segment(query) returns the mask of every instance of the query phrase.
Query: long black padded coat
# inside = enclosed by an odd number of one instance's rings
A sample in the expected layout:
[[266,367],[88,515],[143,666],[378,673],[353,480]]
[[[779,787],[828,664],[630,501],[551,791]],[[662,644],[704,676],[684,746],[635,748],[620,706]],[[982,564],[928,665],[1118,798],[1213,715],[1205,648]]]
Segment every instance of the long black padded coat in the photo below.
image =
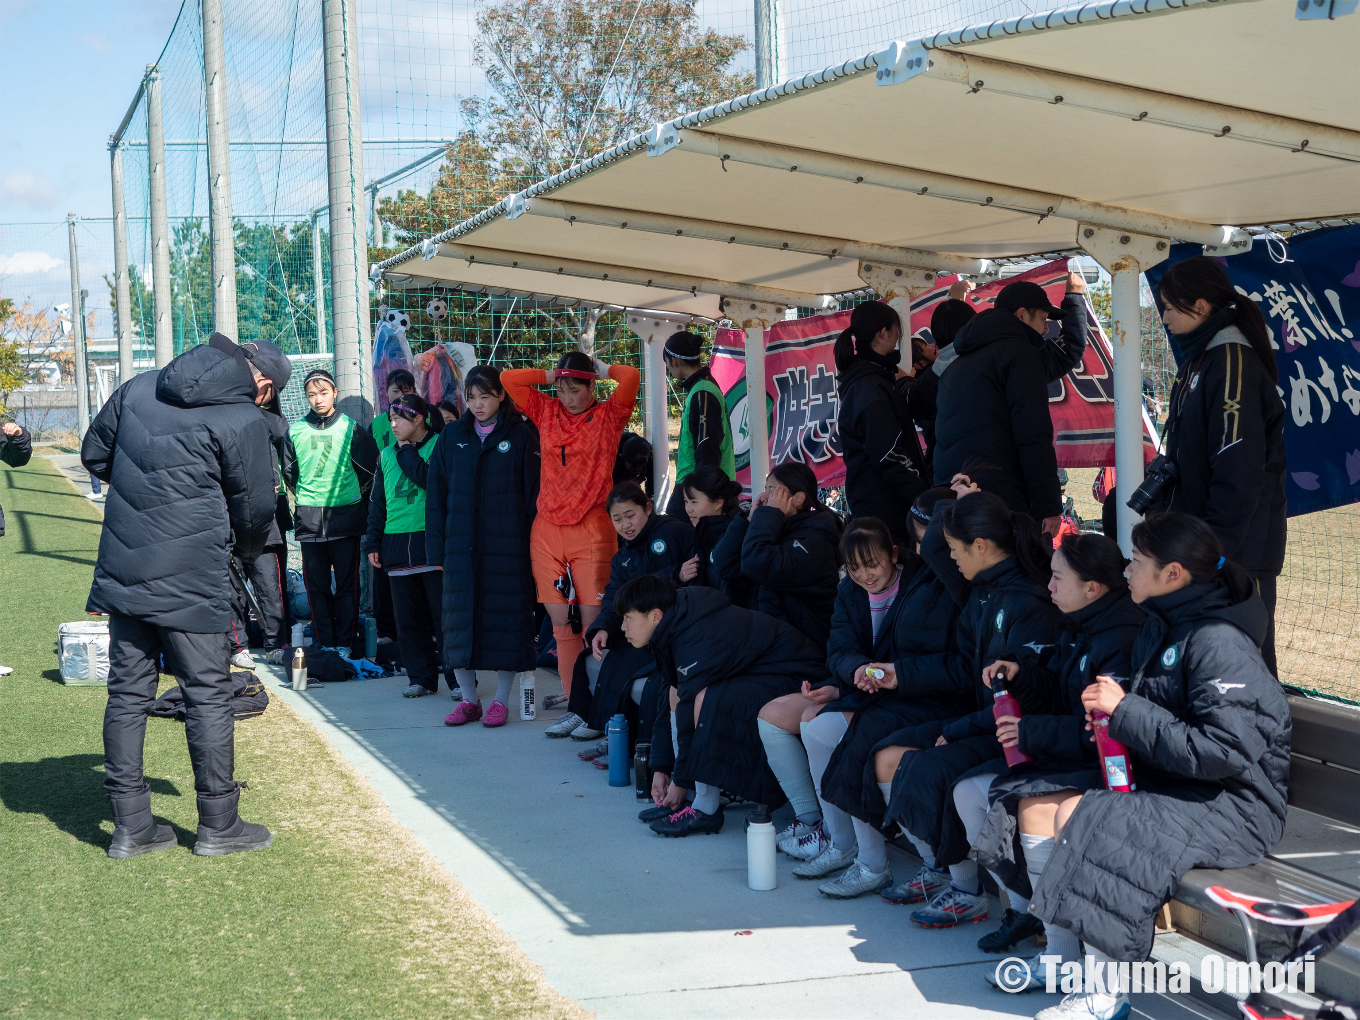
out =
[[734,506],[723,514],[701,517],[695,525],[695,553],[699,559],[697,576],[688,584],[713,588],[728,596],[733,604],[746,608],[755,608],[756,586],[741,572],[741,550],[748,522],[738,506]]
[[[893,781],[885,820],[902,824],[911,834],[931,845],[940,868],[961,861],[969,851],[968,839],[953,804],[953,784],[973,771],[1006,771],[992,716],[992,693],[981,681],[981,669],[998,659],[1016,660],[1023,666],[1019,680],[1011,687],[1025,715],[1051,711],[1056,701],[1054,686],[1030,666],[1050,654],[1057,643],[1062,615],[1052,603],[1047,588],[1025,574],[1011,556],[965,581],[948,552],[940,517],[929,526],[921,547],[923,556],[961,606],[957,627],[959,684],[972,695],[975,710],[945,723],[933,722],[899,731],[883,739],[875,750],[895,745],[918,749],[903,756]],[[948,743],[935,747],[936,738],[943,735]]]
[[609,634],[608,647],[617,648],[623,643],[622,619],[613,609],[614,600],[621,587],[633,578],[654,574],[677,582],[679,566],[694,555],[694,530],[687,519],[653,513],[636,536],[622,544],[611,560],[609,577],[601,603],[599,615],[586,632],[587,645],[601,629]]
[[[847,732],[833,752],[822,778],[821,795],[826,801],[869,823],[880,826],[886,806],[874,775],[873,751],[882,739],[905,727],[956,717],[974,707],[972,688],[961,681],[955,630],[959,609],[931,568],[922,561],[914,560],[915,572],[901,579],[901,586],[874,640],[867,593],[848,577],[840,584],[828,647],[828,667],[845,696],[825,707],[824,711],[853,711]],[[867,694],[852,686],[856,669],[872,661],[892,662],[898,679],[896,688]]]
[[163,628],[193,633],[225,633],[231,627],[233,591],[227,562],[233,549],[247,559],[261,554],[276,512],[275,454],[267,421],[255,403],[256,385],[238,345],[216,333],[209,342],[189,349],[156,373],[145,372],[119,387],[96,416],[82,443],[81,460],[87,471],[111,485],[87,612],[123,614]]
[[801,510],[787,517],[777,507],[755,507],[746,525],[741,552],[742,574],[760,586],[757,598],[757,609],[792,625],[818,648],[818,658],[823,659],[839,580],[839,540],[844,527],[838,515],[828,510]]
[[[791,626],[762,613],[735,607],[722,593],[703,587],[679,588],[674,606],[665,613],[652,636],[650,647],[666,684],[677,688],[679,703],[676,711],[679,751],[671,771],[672,780],[687,790],[700,781],[756,802],[777,806],[787,800],[766,761],[757,725],[758,711],[772,699],[799,691],[804,681],[819,685],[827,679],[822,652]],[[652,741],[655,754],[670,746],[669,713],[658,713]],[[701,691],[704,699],[697,725],[692,705]]]
[[[1257,594],[1235,605],[1225,587],[1211,583],[1194,585],[1141,603],[1149,615],[1134,644],[1132,689],[1111,714],[1108,732],[1131,750],[1137,792],[1108,792],[1096,772],[1067,824],[1031,897],[1031,914],[1064,927],[1116,960],[1141,961],[1151,950],[1156,909],[1173,894],[1184,874],[1195,866],[1228,869],[1254,865],[1279,841],[1285,825],[1292,724],[1284,691],[1265,666],[1257,647],[1266,630],[1267,613]],[[994,789],[994,801],[977,841],[981,861],[989,867],[1014,859],[1013,815],[1018,799],[1012,791]]]
[[537,429],[508,399],[502,403],[493,433],[483,442],[476,433],[470,411],[441,431],[427,471],[425,543],[429,561],[443,566],[443,652],[446,668],[525,671],[534,668],[535,590],[529,546],[540,478],[540,450]]

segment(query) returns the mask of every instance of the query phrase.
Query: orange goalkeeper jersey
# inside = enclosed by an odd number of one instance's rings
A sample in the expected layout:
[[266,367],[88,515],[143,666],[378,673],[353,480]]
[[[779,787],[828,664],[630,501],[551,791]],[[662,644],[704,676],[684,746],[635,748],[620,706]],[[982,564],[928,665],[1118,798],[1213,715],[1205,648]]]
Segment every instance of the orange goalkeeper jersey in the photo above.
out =
[[592,508],[603,508],[611,487],[620,436],[631,415],[639,389],[640,373],[630,366],[615,364],[609,368],[609,377],[619,384],[611,398],[596,402],[580,414],[570,414],[557,399],[542,394],[533,387],[546,384],[543,369],[514,369],[502,371],[500,378],[505,390],[539,429],[542,461],[537,513],[553,524],[568,526],[578,524]]

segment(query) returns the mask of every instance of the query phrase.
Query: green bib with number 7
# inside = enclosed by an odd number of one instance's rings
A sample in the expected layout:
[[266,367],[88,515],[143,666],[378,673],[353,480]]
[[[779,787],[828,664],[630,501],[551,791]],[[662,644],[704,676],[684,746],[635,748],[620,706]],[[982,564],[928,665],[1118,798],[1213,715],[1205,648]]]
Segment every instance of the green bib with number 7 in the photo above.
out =
[[336,424],[324,430],[313,427],[304,418],[290,426],[289,433],[297,458],[298,478],[296,501],[298,506],[319,507],[347,506],[360,502],[361,494],[358,477],[350,461],[351,443],[356,424],[350,417],[342,415]]

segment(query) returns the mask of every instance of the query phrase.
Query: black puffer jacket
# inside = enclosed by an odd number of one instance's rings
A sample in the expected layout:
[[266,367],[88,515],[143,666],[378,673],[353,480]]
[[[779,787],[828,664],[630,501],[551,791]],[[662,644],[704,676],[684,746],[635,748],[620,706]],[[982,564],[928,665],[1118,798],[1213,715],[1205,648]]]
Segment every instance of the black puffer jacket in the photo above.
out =
[[694,530],[688,520],[653,513],[641,530],[632,540],[625,542],[612,558],[609,577],[601,604],[600,614],[586,632],[587,643],[593,641],[594,635],[602,630],[609,634],[608,647],[616,648],[623,642],[621,617],[613,611],[613,603],[619,589],[630,580],[645,575],[655,575],[675,580],[680,565],[694,555]]
[[1040,763],[1057,762],[1095,764],[1094,735],[1087,729],[1080,694],[1102,674],[1125,680],[1132,675],[1131,654],[1134,641],[1147,616],[1132,600],[1127,590],[1112,591],[1073,614],[1065,614],[1055,655],[1034,667],[1045,677],[1044,684],[1054,686],[1057,698],[1056,713],[1025,715],[1019,725],[1019,749]]
[[741,572],[741,552],[748,524],[747,519],[739,507],[733,507],[724,514],[700,518],[695,529],[695,552],[699,559],[699,572],[690,584],[712,588],[725,594],[733,604],[745,608],[756,608],[757,587]]
[[[31,458],[32,452],[32,445],[31,436],[27,429],[22,429],[18,434],[13,437],[0,432],[0,460],[11,467],[21,467],[27,464]],[[4,536],[5,522],[2,508],[0,511],[0,537]]]
[[[784,798],[766,763],[757,725],[758,709],[775,698],[798,691],[805,680],[818,685],[828,676],[820,661],[824,653],[791,626],[762,613],[734,607],[723,594],[701,586],[678,589],[676,605],[666,612],[653,634],[650,647],[666,684],[677,687],[679,699],[676,715],[680,752],[671,772],[674,782],[691,790],[696,780],[766,803],[781,804]],[[654,755],[671,744],[668,714],[658,713],[652,743]],[[696,726],[692,704],[700,692],[705,690],[703,710],[705,724]]]
[[1168,457],[1179,467],[1180,479],[1171,492],[1168,508],[1204,519],[1217,534],[1227,558],[1238,563],[1253,576],[1277,576],[1282,570],[1286,545],[1287,513],[1285,486],[1284,404],[1259,358],[1235,325],[1218,332],[1201,357],[1183,368],[1171,393],[1170,408],[1178,409],[1176,426],[1168,431]]
[[952,344],[941,351],[932,365],[917,374],[906,393],[907,409],[914,423],[919,426],[926,445],[925,456],[928,478],[933,478],[933,459],[935,444],[935,426],[937,415],[937,403],[940,375],[953,359]]
[[233,547],[246,558],[261,554],[276,510],[274,455],[268,423],[254,402],[256,387],[248,368],[230,340],[215,333],[209,343],[189,349],[156,373],[143,373],[118,388],[93,421],[81,447],[82,464],[111,487],[87,611],[123,614],[160,627],[194,633],[223,633],[230,629],[232,595],[228,559]]
[[530,532],[536,509],[540,472],[539,436],[530,421],[508,401],[503,402],[494,431],[483,443],[476,434],[471,411],[445,427],[439,437],[427,472],[425,541],[430,560],[443,565],[443,654],[447,668],[525,671],[533,668],[536,596],[529,551]]
[[752,510],[742,544],[741,565],[743,574],[761,587],[757,597],[759,610],[789,623],[819,649],[818,659],[824,658],[839,577],[839,539],[844,526],[835,512],[802,510],[788,517],[775,507],[762,506]]
[[871,354],[857,357],[837,378],[839,401],[837,420],[845,467],[845,496],[853,518],[874,517],[884,522],[900,545],[910,545],[907,518],[913,500],[930,485],[915,427],[907,408],[907,401],[895,385],[893,369],[884,360]]
[[[1183,875],[1193,867],[1238,868],[1255,863],[1277,843],[1285,825],[1292,725],[1285,695],[1256,650],[1267,623],[1266,609],[1256,594],[1236,605],[1222,586],[1204,583],[1143,602],[1149,616],[1134,645],[1132,689],[1111,715],[1109,733],[1130,748],[1139,790],[1130,794],[1094,788],[1085,793],[1065,828],[1034,891],[1030,911],[1041,919],[1059,924],[1117,960],[1142,960],[1151,949],[1154,911],[1173,894]],[[995,803],[977,843],[985,863],[1009,850],[998,822],[1004,811]]]
[[270,404],[261,408],[269,428],[276,456],[276,487],[278,491],[274,524],[266,541],[266,549],[280,549],[286,547],[285,535],[294,528],[293,520],[284,480],[296,471],[293,448],[288,438],[289,423],[279,410],[278,396]]
[[1012,509],[1042,519],[1060,514],[1062,505],[1052,424],[1048,406],[1049,385],[1082,362],[1087,331],[1083,296],[1069,293],[1063,300],[1061,336],[1045,340],[1009,312],[993,309],[980,313],[962,327],[951,346],[957,355],[939,378],[933,467],[936,484],[947,484],[957,472],[968,471],[983,490],[997,494]]

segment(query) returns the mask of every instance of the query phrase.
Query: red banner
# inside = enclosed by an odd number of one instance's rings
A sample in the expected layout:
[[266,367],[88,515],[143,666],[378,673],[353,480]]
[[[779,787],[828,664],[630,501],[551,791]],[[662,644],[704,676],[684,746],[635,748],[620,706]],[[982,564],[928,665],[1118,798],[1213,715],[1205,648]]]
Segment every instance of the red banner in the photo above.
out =
[[[766,330],[766,401],[772,466],[793,459],[812,466],[823,488],[842,484],[845,478],[836,424],[838,404],[832,348],[837,335],[849,325],[850,311],[778,322]],[[1087,301],[1088,335],[1083,365],[1048,386],[1059,468],[1112,467],[1114,460],[1113,372],[1111,347]],[[718,329],[710,369],[726,397],[737,449],[738,480],[749,486],[749,428],[745,373],[745,334],[740,330]],[[969,294],[969,302],[980,311],[990,308],[1001,288],[1017,280],[1030,280],[1043,286],[1054,306],[1062,303],[1068,271],[1066,260],[1056,260],[1021,275],[988,283]],[[930,317],[957,277],[941,277],[940,286],[912,302],[911,335],[929,340]],[[1144,412],[1144,461],[1156,455],[1151,424]],[[1056,337],[1060,325],[1052,321],[1049,332]]]

